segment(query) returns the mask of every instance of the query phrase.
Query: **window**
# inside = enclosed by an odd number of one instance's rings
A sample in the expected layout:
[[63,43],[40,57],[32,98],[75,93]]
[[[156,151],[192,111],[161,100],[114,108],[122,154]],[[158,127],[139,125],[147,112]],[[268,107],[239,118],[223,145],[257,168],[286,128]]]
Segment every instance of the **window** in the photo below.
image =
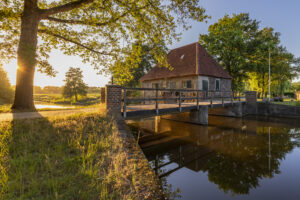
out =
[[152,83],[152,88],[159,88],[159,83]]
[[175,82],[169,82],[169,88],[171,89],[175,89],[176,87],[175,86]]
[[187,83],[187,88],[192,88],[192,84],[191,80],[188,80]]
[[207,91],[208,91],[208,80],[202,80],[202,90]]
[[220,80],[218,79],[216,79],[216,89],[214,90],[219,91],[220,91]]
[[192,88],[192,81],[190,80],[185,81],[181,82],[183,83],[183,88]]

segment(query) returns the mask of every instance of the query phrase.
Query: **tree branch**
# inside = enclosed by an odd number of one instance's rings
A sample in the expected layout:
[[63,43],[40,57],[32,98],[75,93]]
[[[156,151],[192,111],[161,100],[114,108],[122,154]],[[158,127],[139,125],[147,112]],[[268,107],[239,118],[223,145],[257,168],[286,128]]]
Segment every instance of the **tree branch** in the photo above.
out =
[[60,35],[55,33],[53,33],[47,30],[43,30],[39,29],[38,32],[39,33],[47,34],[58,38],[66,41],[77,45],[90,51],[98,54],[110,56],[116,56],[115,54],[104,52],[100,52],[93,49],[78,42],[73,40]]
[[41,19],[48,17],[49,15],[58,14],[56,13],[66,12],[76,8],[80,7],[84,4],[92,3],[95,0],[79,0],[72,2],[64,4],[64,5],[59,6],[47,9],[41,9],[42,14],[41,15]]
[[[61,19],[52,17],[48,17],[50,16],[43,18],[50,21],[54,21],[60,23],[77,24],[84,25],[99,26],[103,26],[107,25],[111,23],[114,23],[120,19],[124,17],[130,13],[130,11],[129,11],[124,12],[124,13],[117,17],[110,17],[112,18],[105,22],[94,23],[96,22],[87,22],[79,20],[75,20]],[[146,5],[137,9],[135,10],[141,10],[145,8],[150,5]]]
[[76,24],[84,25],[97,26],[103,26],[107,25],[111,23],[113,23],[126,16],[129,12],[126,12],[124,13],[120,16],[116,18],[113,17],[109,20],[105,22],[97,23],[91,22],[87,22],[79,20],[68,20],[62,19],[51,17],[47,17],[44,19],[50,20],[48,21],[53,21],[61,23]]
[[51,21],[53,21],[61,23],[76,24],[85,24],[84,21],[74,20],[70,20],[62,19],[51,17],[47,17],[43,19]]

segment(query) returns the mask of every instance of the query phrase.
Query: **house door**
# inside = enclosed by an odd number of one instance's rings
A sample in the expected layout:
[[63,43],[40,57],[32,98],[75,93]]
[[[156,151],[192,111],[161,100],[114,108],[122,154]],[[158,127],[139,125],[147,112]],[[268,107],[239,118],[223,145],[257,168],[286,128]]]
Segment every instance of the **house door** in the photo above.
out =
[[202,80],[202,90],[205,91],[205,95],[207,98],[208,92],[208,80]]

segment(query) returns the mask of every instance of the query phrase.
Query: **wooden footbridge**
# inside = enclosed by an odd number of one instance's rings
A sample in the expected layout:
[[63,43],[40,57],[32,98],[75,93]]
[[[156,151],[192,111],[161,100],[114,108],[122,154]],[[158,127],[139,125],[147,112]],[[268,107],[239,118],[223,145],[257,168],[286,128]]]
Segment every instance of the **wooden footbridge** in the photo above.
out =
[[214,108],[217,107],[225,107],[232,106],[237,103],[245,102],[244,94],[239,93],[234,93],[230,91],[208,91],[188,89],[174,89],[152,88],[122,88],[122,106],[121,110],[122,114],[125,118],[135,117],[154,116],[161,115],[184,112],[188,112],[192,110],[201,110],[202,107]]
[[154,88],[133,88],[123,87],[116,85],[107,85],[104,90],[101,91],[101,98],[103,98],[107,109],[112,111],[121,113],[124,118],[131,118],[175,114],[186,112],[190,112],[190,117],[193,122],[201,124],[208,124],[208,111],[212,108],[224,107],[229,109],[229,116],[241,117],[243,114],[243,105],[249,102],[256,102],[256,92],[236,93],[229,91],[210,91],[190,89],[176,89]]

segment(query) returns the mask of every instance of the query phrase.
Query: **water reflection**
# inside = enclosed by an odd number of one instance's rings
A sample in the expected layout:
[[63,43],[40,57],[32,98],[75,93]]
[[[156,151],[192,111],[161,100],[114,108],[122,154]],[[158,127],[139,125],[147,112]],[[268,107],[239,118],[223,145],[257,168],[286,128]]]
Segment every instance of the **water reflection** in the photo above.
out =
[[65,109],[76,108],[73,106],[68,106],[58,105],[42,104],[35,104],[36,109]]
[[[273,189],[272,193],[264,192],[267,197],[278,198],[276,189],[284,189],[291,191],[296,195],[296,199],[300,199],[300,191],[293,188],[300,184],[300,174],[293,174],[297,179],[287,179],[294,171],[289,171],[284,169],[284,173],[281,172],[280,165],[285,162],[286,155],[300,156],[300,127],[297,120],[285,119],[277,119],[249,117],[242,119],[210,116],[209,121],[209,126],[201,126],[167,120],[159,117],[136,121],[129,121],[128,123],[134,131],[141,131],[142,136],[139,142],[145,154],[151,165],[163,182],[177,186],[181,189],[183,199],[196,199],[201,197],[227,199],[242,196],[251,199],[251,195],[262,196],[263,192],[258,188],[264,188],[269,187]],[[300,167],[300,161],[293,161],[293,163],[289,163],[287,168],[291,168],[295,165]],[[214,189],[209,184],[215,184],[219,187]],[[281,177],[279,182],[274,177],[277,175]],[[271,180],[269,184],[264,184],[264,180]],[[291,185],[289,189],[282,180]],[[203,186],[202,182],[208,181],[210,183]],[[191,171],[195,177],[189,178]],[[187,182],[183,186],[180,181]],[[205,191],[206,187],[211,189]],[[197,190],[197,186],[202,187]]]

